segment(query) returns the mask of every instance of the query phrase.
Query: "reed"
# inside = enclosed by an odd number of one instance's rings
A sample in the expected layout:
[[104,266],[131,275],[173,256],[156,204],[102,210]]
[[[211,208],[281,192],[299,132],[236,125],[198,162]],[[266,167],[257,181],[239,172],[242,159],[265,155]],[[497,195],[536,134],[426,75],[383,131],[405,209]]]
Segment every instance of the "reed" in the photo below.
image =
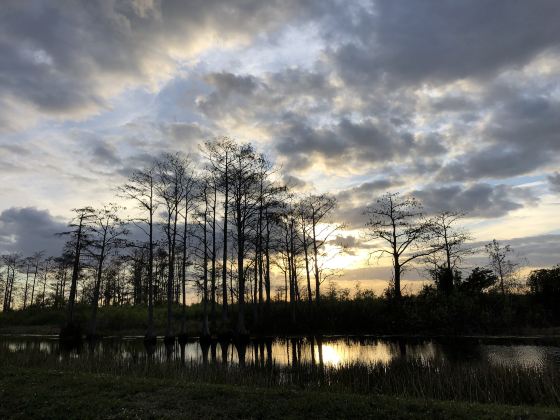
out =
[[536,367],[496,365],[484,362],[449,363],[445,362],[427,363],[420,360],[395,360],[388,363],[376,363],[372,364],[356,363],[333,366],[323,366],[303,363],[292,366],[278,366],[274,364],[248,364],[242,367],[235,365],[225,366],[218,362],[202,364],[198,361],[174,359],[162,363],[143,357],[112,358],[107,355],[93,353],[76,358],[36,351],[16,351],[4,352],[0,358],[0,366],[14,366],[61,371],[70,374],[76,372],[133,377],[162,378],[167,380],[201,383],[229,384],[256,387],[292,388],[336,391],[431,399],[473,402],[560,406],[560,374],[558,366],[551,363]]

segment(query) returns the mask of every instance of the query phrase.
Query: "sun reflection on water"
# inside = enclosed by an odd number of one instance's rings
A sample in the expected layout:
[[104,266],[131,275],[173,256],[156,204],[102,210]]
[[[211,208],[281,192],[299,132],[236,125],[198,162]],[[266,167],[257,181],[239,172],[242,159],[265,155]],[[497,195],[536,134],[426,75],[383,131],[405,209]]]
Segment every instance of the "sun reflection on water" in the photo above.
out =
[[336,349],[332,346],[327,344],[323,344],[321,348],[322,352],[323,363],[327,365],[332,365],[330,366],[337,367],[341,363],[342,359],[340,355]]

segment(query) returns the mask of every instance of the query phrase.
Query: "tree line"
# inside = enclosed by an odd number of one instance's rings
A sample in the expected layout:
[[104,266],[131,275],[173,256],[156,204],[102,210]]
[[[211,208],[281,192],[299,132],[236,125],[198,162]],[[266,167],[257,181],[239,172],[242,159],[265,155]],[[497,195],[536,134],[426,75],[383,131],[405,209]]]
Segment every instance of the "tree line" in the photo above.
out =
[[[332,237],[344,226],[331,220],[338,202],[331,194],[309,195],[296,194],[280,181],[279,168],[250,144],[240,144],[226,137],[204,142],[197,157],[180,154],[165,154],[143,168],[135,170],[117,190],[117,196],[130,205],[129,210],[112,202],[97,208],[89,206],[75,209],[67,230],[59,234],[66,239],[62,256],[46,257],[44,251],[25,258],[16,253],[3,256],[0,289],[4,313],[18,304],[23,310],[32,304],[67,309],[67,318],[63,334],[81,334],[81,326],[74,320],[77,301],[89,304],[91,312],[85,333],[93,337],[97,334],[97,313],[100,305],[146,305],[146,340],[155,340],[154,305],[165,305],[167,320],[164,333],[167,340],[186,335],[186,308],[190,302],[200,302],[202,309],[201,334],[205,337],[225,331],[231,324],[238,337],[248,334],[247,310],[255,329],[271,321],[272,302],[282,302],[292,323],[297,323],[298,306],[320,307],[324,292],[320,286],[336,273],[327,267],[326,244],[336,247]],[[466,214],[445,210],[429,217],[424,216],[419,200],[396,193],[386,193],[364,211],[367,220],[363,238],[374,249],[370,258],[388,256],[392,262],[392,280],[385,296],[396,302],[403,298],[402,274],[411,267],[424,266],[438,293],[445,295],[456,293],[476,294],[495,288],[505,297],[514,281],[518,266],[512,259],[512,248],[495,240],[484,247],[490,261],[486,267],[476,267],[463,279],[463,262],[476,251],[468,245],[471,235],[459,225]],[[530,274],[530,291],[558,287],[546,270]],[[181,311],[180,329],[174,331],[173,312],[178,305]],[[338,294],[332,285],[326,296],[331,299]]]
[[[327,275],[321,261],[324,246],[334,229],[325,223],[335,208],[336,200],[329,194],[297,196],[278,181],[278,169],[250,144],[239,144],[226,137],[205,142],[200,149],[200,159],[195,162],[192,157],[180,154],[165,154],[144,168],[135,170],[117,192],[118,196],[133,204],[132,217],[123,218],[124,208],[112,203],[96,208],[90,206],[74,209],[74,216],[66,232],[60,232],[66,239],[63,256],[44,258],[44,251],[24,259],[18,253],[4,257],[6,272],[3,288],[4,295],[3,310],[8,312],[14,304],[16,272],[25,271],[21,308],[36,304],[67,307],[67,333],[75,331],[75,305],[77,300],[91,303],[91,319],[86,333],[95,337],[98,305],[147,304],[147,339],[154,339],[154,304],[167,305],[166,338],[185,333],[185,310],[190,294],[201,299],[204,308],[202,334],[207,336],[220,320],[222,326],[233,320],[237,335],[247,334],[245,310],[250,303],[253,319],[260,323],[269,311],[274,292],[271,279],[275,269],[283,273],[284,285],[276,290],[277,296],[293,307],[302,300],[320,302],[322,284]],[[172,305],[181,305],[183,317],[180,331],[173,331]],[[299,283],[303,270],[306,281],[305,287]],[[43,288],[36,293],[39,283]]]

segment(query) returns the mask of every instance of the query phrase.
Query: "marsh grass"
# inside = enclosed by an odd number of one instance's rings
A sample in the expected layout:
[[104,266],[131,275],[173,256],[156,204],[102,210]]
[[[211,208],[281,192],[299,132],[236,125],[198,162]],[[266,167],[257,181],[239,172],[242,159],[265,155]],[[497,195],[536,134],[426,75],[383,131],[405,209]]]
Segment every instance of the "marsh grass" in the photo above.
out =
[[197,361],[171,359],[165,363],[143,358],[117,358],[92,353],[74,357],[62,354],[57,355],[30,350],[5,352],[0,356],[0,366],[45,369],[69,374],[76,373],[87,373],[131,377],[156,378],[179,382],[220,384],[270,388],[322,390],[430,399],[472,402],[560,406],[560,369],[552,363],[534,367],[498,365],[482,362],[449,363],[445,362],[427,363],[417,360],[395,360],[388,363],[376,363],[368,364],[358,363],[324,366],[303,363],[292,366],[278,366],[273,363],[248,364],[242,367],[235,365],[225,366],[219,362],[201,364]]

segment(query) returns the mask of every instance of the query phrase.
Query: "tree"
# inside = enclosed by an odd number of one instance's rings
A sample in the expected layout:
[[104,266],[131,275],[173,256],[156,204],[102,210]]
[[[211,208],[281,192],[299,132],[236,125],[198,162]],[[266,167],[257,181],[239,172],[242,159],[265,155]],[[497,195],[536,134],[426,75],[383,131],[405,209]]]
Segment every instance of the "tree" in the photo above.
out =
[[7,312],[12,309],[12,305],[14,298],[14,290],[16,278],[16,270],[17,272],[21,263],[21,256],[17,253],[13,253],[6,255],[2,256],[2,261],[6,267],[6,278],[4,288],[3,312]]
[[542,269],[534,270],[528,275],[527,284],[534,295],[545,297],[553,301],[560,297],[560,264],[550,269]]
[[181,276],[182,298],[182,310],[181,333],[182,337],[186,335],[186,271],[188,263],[187,251],[189,247],[190,241],[189,243],[188,215],[195,205],[195,197],[197,185],[197,181],[192,170],[187,169],[183,183],[184,193],[183,191],[184,201],[183,209],[184,215],[183,221],[182,248],[183,252],[181,264]]
[[136,171],[130,176],[127,183],[119,188],[120,194],[125,197],[135,201],[140,209],[146,215],[132,219],[133,223],[141,229],[148,237],[148,285],[147,289],[148,295],[148,316],[147,329],[145,338],[150,341],[154,341],[156,337],[154,329],[154,318],[153,314],[154,300],[154,235],[153,229],[155,212],[157,211],[158,205],[155,195],[156,174],[155,166],[153,165],[145,169]]
[[168,341],[174,338],[172,323],[173,289],[175,276],[176,247],[178,232],[177,227],[178,223],[178,219],[186,192],[185,188],[185,184],[187,180],[187,169],[190,164],[189,160],[178,154],[166,154],[156,163],[157,173],[157,181],[156,188],[157,194],[165,210],[165,221],[162,225],[167,241],[168,260],[167,275],[167,323],[165,336]]
[[369,240],[380,240],[387,244],[389,249],[381,248],[373,252],[381,256],[386,254],[391,256],[393,265],[394,295],[397,300],[401,298],[401,276],[405,268],[409,263],[432,254],[438,250],[429,244],[431,227],[430,222],[423,218],[421,204],[413,197],[402,197],[397,193],[386,193],[377,200],[375,204],[368,207],[365,212],[369,219],[366,225],[366,234]]
[[[461,229],[456,227],[456,224],[465,217],[464,213],[453,211],[441,211],[432,218],[428,226],[431,232],[432,240],[432,248],[442,250],[439,252],[435,252],[426,258],[435,268],[433,269],[439,280],[438,288],[447,293],[451,292],[457,279],[456,273],[459,273],[458,266],[463,260],[465,256],[472,254],[472,250],[465,248],[464,244],[471,238],[469,233]],[[443,254],[443,263],[440,263],[440,254]]]
[[207,179],[201,181],[200,196],[201,194],[202,207],[199,212],[200,225],[202,229],[202,237],[200,241],[202,260],[202,293],[203,315],[202,336],[206,337],[210,336],[208,317],[208,261],[209,257],[208,236],[208,215],[210,210],[210,206],[209,202],[210,198],[210,191],[211,187]]
[[497,276],[499,281],[499,285],[502,295],[505,296],[506,291],[506,287],[510,286],[513,280],[513,277],[519,265],[508,258],[514,252],[510,245],[503,246],[494,238],[490,243],[486,244],[485,248],[489,258],[489,265]]
[[73,260],[73,266],[70,293],[68,302],[67,323],[65,327],[61,332],[61,336],[76,339],[80,333],[79,329],[74,323],[74,310],[77,291],[77,284],[81,267],[81,254],[83,249],[87,243],[87,235],[85,226],[88,220],[92,218],[95,210],[91,207],[85,207],[72,210],[76,214],[69,224],[70,230],[59,235],[69,235],[71,243],[74,245]]
[[41,262],[44,255],[45,251],[41,251],[33,254],[31,258],[33,262],[34,266],[34,270],[32,286],[31,292],[30,303],[32,305],[34,304],[35,290],[36,282],[38,274],[39,266]]
[[226,323],[228,315],[227,280],[228,238],[229,234],[228,227],[230,199],[230,169],[231,163],[235,154],[238,150],[238,145],[233,141],[225,136],[211,141],[205,142],[202,151],[208,163],[210,171],[214,173],[214,177],[217,181],[216,186],[223,193],[223,226],[222,230],[223,234],[222,249],[222,321]]
[[475,267],[469,275],[465,280],[459,283],[459,290],[463,291],[470,294],[480,294],[486,289],[490,288],[496,283],[498,279],[492,270],[487,268]]
[[264,191],[261,187],[261,179],[268,176],[268,169],[270,165],[262,155],[258,155],[252,146],[248,144],[240,146],[232,157],[229,177],[231,194],[231,216],[232,223],[235,228],[235,234],[237,257],[238,297],[238,316],[236,331],[238,335],[245,335],[247,331],[245,325],[245,260],[251,243],[250,236],[256,232],[258,223],[258,216],[262,207],[261,203],[273,193],[274,189],[268,189]]
[[333,225],[325,222],[329,215],[333,212],[337,205],[336,198],[328,194],[312,195],[305,198],[301,201],[299,213],[301,221],[302,238],[306,269],[306,275],[308,283],[308,288],[309,300],[311,300],[311,287],[309,279],[308,246],[310,246],[313,255],[313,259],[315,287],[315,299],[318,304],[320,301],[320,285],[325,280],[321,276],[321,269],[319,261],[319,255],[321,249],[332,234],[343,226],[337,224]]
[[103,277],[106,259],[117,249],[124,246],[124,241],[123,236],[129,233],[125,225],[124,221],[117,215],[121,208],[115,204],[109,204],[100,209],[95,210],[87,225],[89,233],[89,239],[87,248],[90,256],[94,259],[96,267],[96,274],[95,278],[92,302],[92,312],[89,333],[90,337],[95,337],[97,324],[97,313],[100,294],[101,282]]

